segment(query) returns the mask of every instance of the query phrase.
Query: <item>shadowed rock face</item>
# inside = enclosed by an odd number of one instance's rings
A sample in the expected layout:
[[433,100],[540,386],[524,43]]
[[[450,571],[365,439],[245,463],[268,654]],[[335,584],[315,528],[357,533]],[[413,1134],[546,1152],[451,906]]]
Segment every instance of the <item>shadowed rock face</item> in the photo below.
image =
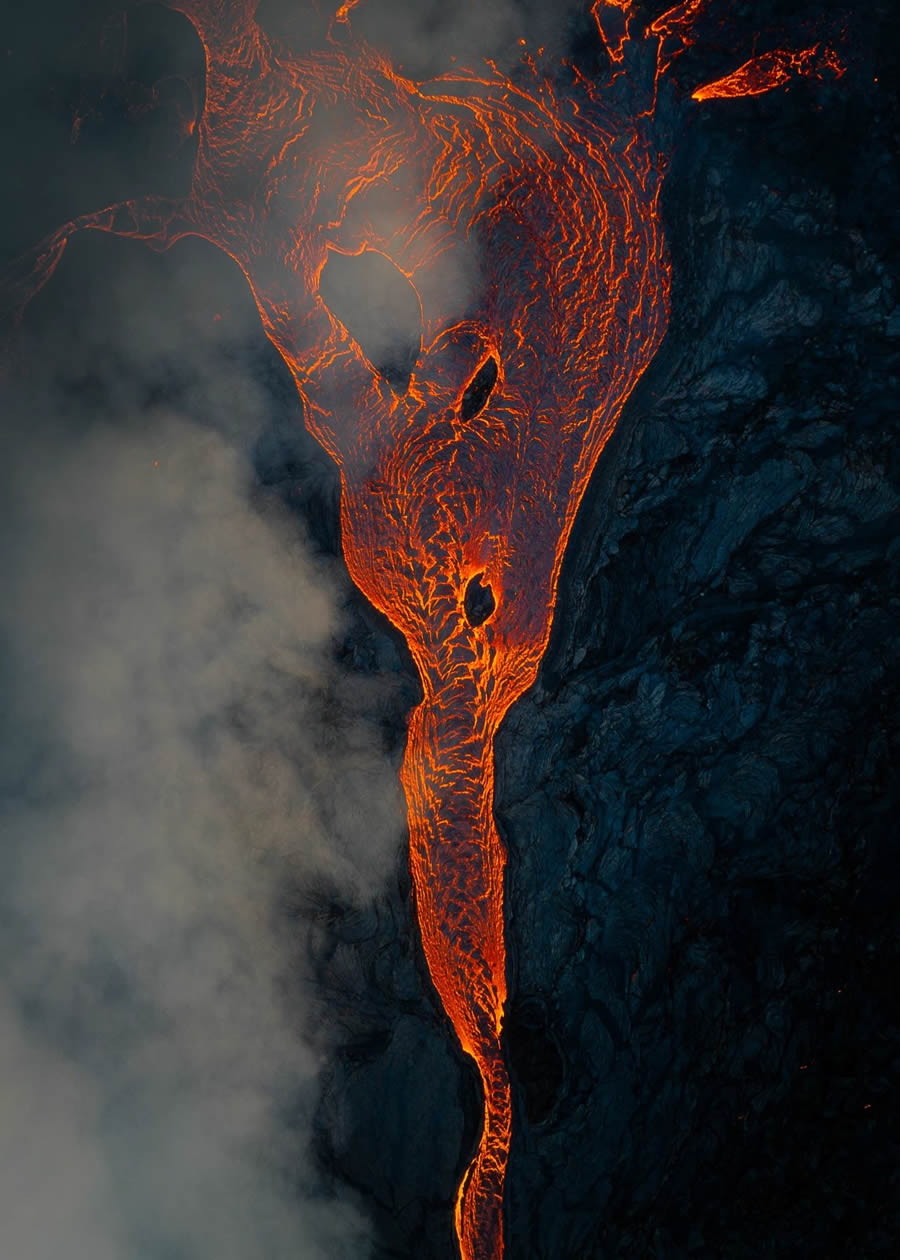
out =
[[[810,130],[808,102],[771,99],[700,117],[669,178],[667,229],[675,271],[670,337],[608,447],[575,530],[560,590],[554,636],[537,685],[511,712],[497,743],[497,819],[511,852],[508,897],[511,1009],[506,1032],[516,1111],[506,1213],[510,1257],[653,1257],[657,1259],[893,1255],[900,1226],[896,1219],[898,1029],[891,1009],[896,946],[897,542],[896,380],[900,374],[900,320],[895,211],[900,195],[894,152],[898,115],[889,64],[876,66],[882,88],[841,85]],[[453,1257],[452,1199],[476,1137],[478,1088],[449,1033],[420,961],[401,857],[394,891],[369,907],[304,903],[295,920],[327,1010],[346,1032],[330,1059],[317,1124],[320,1164],[336,1185],[353,1186],[378,1227],[377,1257]],[[260,479],[304,507],[325,547],[338,548],[334,486],[326,465],[306,484],[312,449],[274,424],[256,449]],[[397,687],[382,701],[385,735],[399,756],[405,715],[416,699],[412,668],[382,623],[354,596],[354,626],[342,649],[348,672],[393,674]],[[872,38],[889,50],[897,30],[885,24]]]

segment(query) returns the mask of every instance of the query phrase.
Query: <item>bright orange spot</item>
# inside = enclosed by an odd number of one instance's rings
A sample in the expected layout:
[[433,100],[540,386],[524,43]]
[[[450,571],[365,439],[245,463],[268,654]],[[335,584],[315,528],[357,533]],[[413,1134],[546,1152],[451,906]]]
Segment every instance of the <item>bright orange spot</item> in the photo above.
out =
[[348,23],[350,13],[360,2],[360,0],[346,0],[340,6],[335,14],[335,21],[342,23]]
[[692,94],[692,98],[699,101],[718,98],[734,98],[761,95],[781,86],[798,76],[822,78],[829,74],[839,77],[844,73],[844,67],[832,51],[818,44],[805,50],[794,53],[781,50],[776,50],[747,61],[731,74],[697,89]]

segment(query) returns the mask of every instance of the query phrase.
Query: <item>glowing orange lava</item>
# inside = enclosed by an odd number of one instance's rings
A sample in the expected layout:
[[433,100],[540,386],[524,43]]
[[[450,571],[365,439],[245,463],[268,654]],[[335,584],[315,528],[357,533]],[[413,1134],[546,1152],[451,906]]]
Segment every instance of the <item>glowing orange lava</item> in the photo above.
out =
[[628,41],[628,28],[635,6],[634,0],[595,0],[591,10],[601,38],[612,63],[619,65],[624,61],[625,46]]
[[[592,10],[614,69],[649,57],[649,70],[613,96],[577,77],[564,95],[526,58],[510,77],[489,65],[417,84],[352,35],[353,0],[341,5],[321,50],[299,55],[275,44],[254,21],[255,0],[166,0],[190,19],[205,46],[207,79],[192,192],[181,202],[149,197],[69,222],[34,251],[22,284],[22,304],[49,278],[72,232],[90,228],[142,239],[160,249],[191,233],[213,242],[238,263],[252,289],[266,333],[288,364],[304,403],[307,426],[340,467],[343,548],[352,579],[407,639],[425,696],[411,717],[402,777],[408,808],[411,868],[425,957],[441,1002],[483,1082],[484,1116],[478,1147],[458,1193],[456,1225],[463,1260],[498,1260],[503,1251],[502,1200],[511,1129],[510,1087],[501,1042],[506,986],[503,901],[505,854],[493,817],[493,738],[510,705],[533,683],[549,636],[560,568],[579,502],[621,410],[663,338],[668,316],[669,278],[659,207],[662,162],[652,134],[657,75],[687,41],[702,0],[690,0],[638,31],[632,0],[597,0]],[[359,259],[366,254],[395,267],[416,292],[422,331],[404,380],[379,370],[324,301],[319,287],[329,258]],[[830,63],[811,53],[770,55],[695,93],[699,97],[754,93]],[[470,582],[487,600],[478,616],[472,612]],[[479,281],[459,297],[459,277]]]
[[833,51],[817,45],[796,53],[776,50],[749,60],[731,74],[695,90],[692,94],[693,99],[700,101],[710,99],[743,97],[763,94],[786,83],[798,75],[821,77],[826,70],[838,78],[843,72],[843,67]]

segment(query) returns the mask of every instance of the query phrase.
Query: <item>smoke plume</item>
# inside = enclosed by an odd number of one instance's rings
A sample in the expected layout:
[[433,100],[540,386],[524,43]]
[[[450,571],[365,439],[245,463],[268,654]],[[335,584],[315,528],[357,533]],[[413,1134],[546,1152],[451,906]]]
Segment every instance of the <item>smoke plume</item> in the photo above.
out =
[[[91,242],[64,269],[39,335],[51,369],[42,383],[35,351],[30,384],[7,388],[5,399],[2,635],[8,672],[0,770],[0,934],[0,1072],[0,1210],[5,1254],[28,1260],[59,1254],[94,1260],[171,1256],[235,1260],[368,1255],[366,1223],[350,1201],[329,1196],[308,1151],[325,1030],[305,980],[299,935],[284,911],[285,890],[325,879],[351,900],[376,896],[404,841],[394,766],[380,744],[377,683],[349,677],[334,663],[348,583],[332,563],[313,553],[296,516],[260,491],[248,455],[273,401],[208,313],[215,268],[203,250],[167,256],[170,290],[154,289],[152,256]],[[231,313],[227,337],[241,331],[241,315]],[[82,273],[96,276],[92,297]]]

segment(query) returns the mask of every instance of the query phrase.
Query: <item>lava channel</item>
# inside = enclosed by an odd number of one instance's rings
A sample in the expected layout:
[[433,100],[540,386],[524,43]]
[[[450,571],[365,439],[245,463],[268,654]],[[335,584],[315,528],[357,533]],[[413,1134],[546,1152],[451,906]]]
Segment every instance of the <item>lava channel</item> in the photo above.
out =
[[[315,50],[301,55],[277,44],[255,21],[255,0],[164,0],[191,20],[206,51],[206,86],[191,193],[181,200],[146,197],[74,219],[40,244],[5,281],[18,311],[52,274],[69,238],[80,229],[112,232],[164,249],[187,235],[202,236],[236,260],[252,290],[264,329],[294,375],[309,430],[340,466],[342,545],[353,581],[407,639],[425,695],[411,716],[402,779],[407,802],[415,905],[428,972],[463,1049],[477,1066],[483,1088],[483,1122],[475,1154],[458,1191],[456,1226],[462,1260],[499,1260],[503,1253],[503,1192],[511,1132],[510,1084],[501,1040],[507,980],[504,929],[505,850],[494,821],[494,737],[508,709],[534,681],[549,635],[560,569],[575,515],[600,453],[667,329],[670,281],[659,208],[663,163],[653,125],[660,75],[690,43],[703,0],[689,0],[643,28],[632,0],[598,0],[592,10],[611,65],[609,91],[569,69],[565,91],[527,55],[508,77],[490,64],[419,83],[406,78],[351,30],[354,2],[341,5]],[[352,282],[355,267],[359,280],[395,271],[415,328],[402,347],[367,343],[350,307],[326,300],[343,273]],[[751,94],[776,86],[794,73],[835,72],[836,61],[810,49],[806,54],[773,54],[694,94],[699,97]],[[453,302],[454,282],[473,273],[479,283]]]

